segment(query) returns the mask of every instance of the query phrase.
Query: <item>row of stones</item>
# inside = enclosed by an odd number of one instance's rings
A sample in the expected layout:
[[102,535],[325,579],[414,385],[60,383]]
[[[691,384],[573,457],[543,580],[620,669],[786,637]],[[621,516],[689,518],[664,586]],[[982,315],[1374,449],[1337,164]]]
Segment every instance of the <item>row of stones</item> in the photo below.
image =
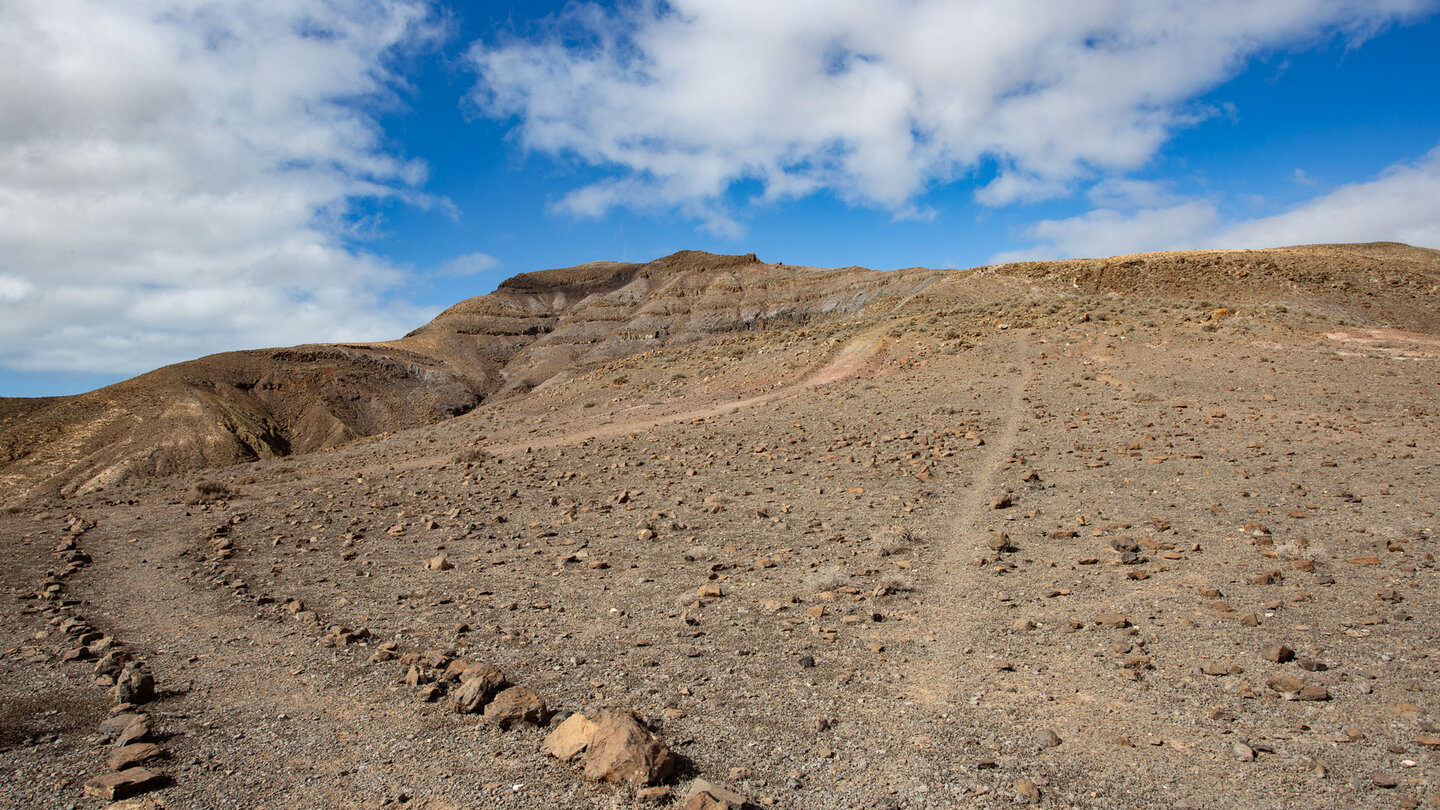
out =
[[156,771],[144,766],[163,756],[163,749],[154,742],[150,715],[139,711],[139,706],[157,699],[155,681],[147,666],[117,639],[97,629],[78,612],[81,602],[64,596],[65,582],[91,563],[91,557],[79,549],[79,539],[96,525],[92,521],[73,519],[68,522],[66,534],[54,551],[63,568],[50,572],[34,595],[38,600],[55,603],[45,611],[64,636],[67,646],[59,657],[66,663],[95,661],[92,672],[96,684],[110,689],[115,703],[98,730],[100,740],[112,747],[105,763],[109,770],[86,781],[83,787],[86,795],[107,800],[123,799],[158,786],[165,778]]

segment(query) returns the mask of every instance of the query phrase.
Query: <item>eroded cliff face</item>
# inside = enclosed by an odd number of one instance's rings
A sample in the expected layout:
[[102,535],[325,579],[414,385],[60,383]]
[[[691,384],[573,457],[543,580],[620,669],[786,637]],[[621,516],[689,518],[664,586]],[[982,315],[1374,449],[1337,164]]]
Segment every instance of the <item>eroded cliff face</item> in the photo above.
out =
[[563,385],[610,363],[743,335],[785,335],[778,347],[795,347],[799,333],[912,319],[915,299],[926,303],[928,322],[985,327],[999,311],[1046,311],[1035,304],[1090,296],[1304,308],[1342,319],[1440,333],[1440,252],[1391,244],[1318,246],[1257,251],[1196,251],[1055,262],[1030,262],[964,271],[915,269],[892,271],[796,267],[760,262],[754,255],[728,256],[686,251],[643,264],[604,262],[521,274],[502,283],[493,293],[462,301],[405,337],[382,343],[317,345],[219,354],[171,366],[84,395],[32,400],[0,400],[0,503],[87,491],[148,478],[286,455],[331,449],[367,436],[445,421],[494,400]]

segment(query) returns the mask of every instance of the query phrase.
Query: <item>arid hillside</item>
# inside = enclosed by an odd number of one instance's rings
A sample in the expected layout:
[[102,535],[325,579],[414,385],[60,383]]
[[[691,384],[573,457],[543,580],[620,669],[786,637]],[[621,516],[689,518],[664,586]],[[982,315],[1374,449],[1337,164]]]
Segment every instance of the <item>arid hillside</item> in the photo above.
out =
[[1098,294],[1180,301],[1223,300],[1234,306],[1289,306],[1333,319],[1425,331],[1440,329],[1436,252],[1391,243],[1242,251],[1146,254],[1099,260],[1027,263],[965,271],[821,269],[761,263],[756,257],[683,252],[642,265],[605,262],[522,274],[503,283],[494,293],[461,302],[402,339],[378,344],[315,345],[220,354],[164,368],[82,396],[0,401],[0,502],[102,490],[135,480],[343,446],[359,438],[436,423],[493,401],[565,381],[618,359],[738,334],[787,332],[803,326],[833,330],[884,319],[903,300],[920,294],[959,306],[955,325],[987,320],[992,303],[1021,292],[1060,303]]
[[0,401],[4,455],[0,548],[0,807],[155,808],[794,808],[1440,808],[1440,584],[1435,565],[1440,484],[1440,251],[1375,244],[1156,254],[953,270],[800,269],[747,257],[684,253],[643,265],[600,263],[521,275],[394,342],[232,353],[171,367],[82,397]]

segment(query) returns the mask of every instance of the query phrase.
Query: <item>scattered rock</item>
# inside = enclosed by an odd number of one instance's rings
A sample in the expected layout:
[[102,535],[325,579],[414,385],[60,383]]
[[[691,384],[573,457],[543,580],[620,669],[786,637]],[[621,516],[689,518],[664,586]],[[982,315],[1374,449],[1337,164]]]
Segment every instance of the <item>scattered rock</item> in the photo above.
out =
[[1272,644],[1266,646],[1262,652],[1262,656],[1267,660],[1277,663],[1284,663],[1293,660],[1295,656],[1294,651],[1289,647],[1283,644]]
[[1127,617],[1123,614],[1105,613],[1100,613],[1094,618],[1094,623],[1099,626],[1112,629],[1123,629],[1129,627],[1130,623]]
[[113,693],[117,702],[138,704],[148,702],[155,698],[155,686],[153,677],[133,662],[126,664],[118,676],[113,689]]
[[114,750],[106,760],[107,767],[117,771],[122,771],[156,758],[163,753],[162,749],[157,745],[150,743],[135,743]]
[[449,562],[446,554],[441,554],[434,557],[425,559],[425,566],[428,570],[439,571],[446,571],[454,568],[453,564]]
[[103,740],[110,741],[119,738],[124,731],[132,725],[142,722],[148,730],[149,716],[143,713],[123,712],[114,715],[102,721],[99,727],[99,732]]
[[609,710],[602,714],[598,726],[586,749],[584,773],[587,779],[638,786],[650,785],[667,777],[675,767],[674,756],[655,735],[646,728],[634,713],[624,710]]
[[716,797],[707,791],[700,791],[691,795],[682,806],[680,810],[731,810],[735,806],[730,803]]
[[124,799],[157,786],[162,778],[159,774],[144,768],[135,767],[94,777],[86,782],[84,786],[85,795],[108,801]]
[[[685,794],[685,803],[683,807],[721,808],[723,810],[739,810],[748,804],[746,798],[740,794],[730,789],[704,779],[696,778],[691,783]],[[700,796],[708,797],[701,804],[695,805],[696,799]]]
[[549,712],[543,699],[528,687],[517,685],[500,691],[483,709],[483,718],[505,730],[520,724],[542,725],[548,720]]
[[1049,748],[1059,746],[1063,741],[1054,730],[1047,729],[1040,731],[1037,735],[1037,742],[1040,748]]
[[582,713],[575,713],[566,718],[547,736],[542,746],[542,752],[563,761],[569,761],[581,755],[600,726]]
[[1024,777],[1016,779],[1013,785],[1017,798],[1025,803],[1035,803],[1039,801],[1041,797],[1041,793],[1039,788],[1034,781]]
[[503,673],[493,666],[484,665],[468,667],[462,676],[462,687],[451,695],[450,706],[455,712],[464,714],[480,712],[505,686],[506,682]]

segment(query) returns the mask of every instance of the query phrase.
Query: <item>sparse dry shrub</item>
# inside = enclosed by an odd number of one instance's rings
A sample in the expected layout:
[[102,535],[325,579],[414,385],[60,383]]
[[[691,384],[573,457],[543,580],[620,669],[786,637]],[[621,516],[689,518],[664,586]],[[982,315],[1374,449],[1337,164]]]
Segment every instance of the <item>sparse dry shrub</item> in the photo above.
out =
[[469,447],[461,450],[452,455],[450,459],[450,464],[462,464],[466,465],[482,463],[493,458],[492,454],[483,448],[477,447]]
[[813,571],[802,581],[802,590],[809,593],[816,593],[833,590],[847,583],[847,578],[845,574],[838,566],[830,565]]
[[183,500],[184,505],[193,505],[227,499],[235,496],[236,493],[223,483],[209,480],[200,480],[193,485]]

